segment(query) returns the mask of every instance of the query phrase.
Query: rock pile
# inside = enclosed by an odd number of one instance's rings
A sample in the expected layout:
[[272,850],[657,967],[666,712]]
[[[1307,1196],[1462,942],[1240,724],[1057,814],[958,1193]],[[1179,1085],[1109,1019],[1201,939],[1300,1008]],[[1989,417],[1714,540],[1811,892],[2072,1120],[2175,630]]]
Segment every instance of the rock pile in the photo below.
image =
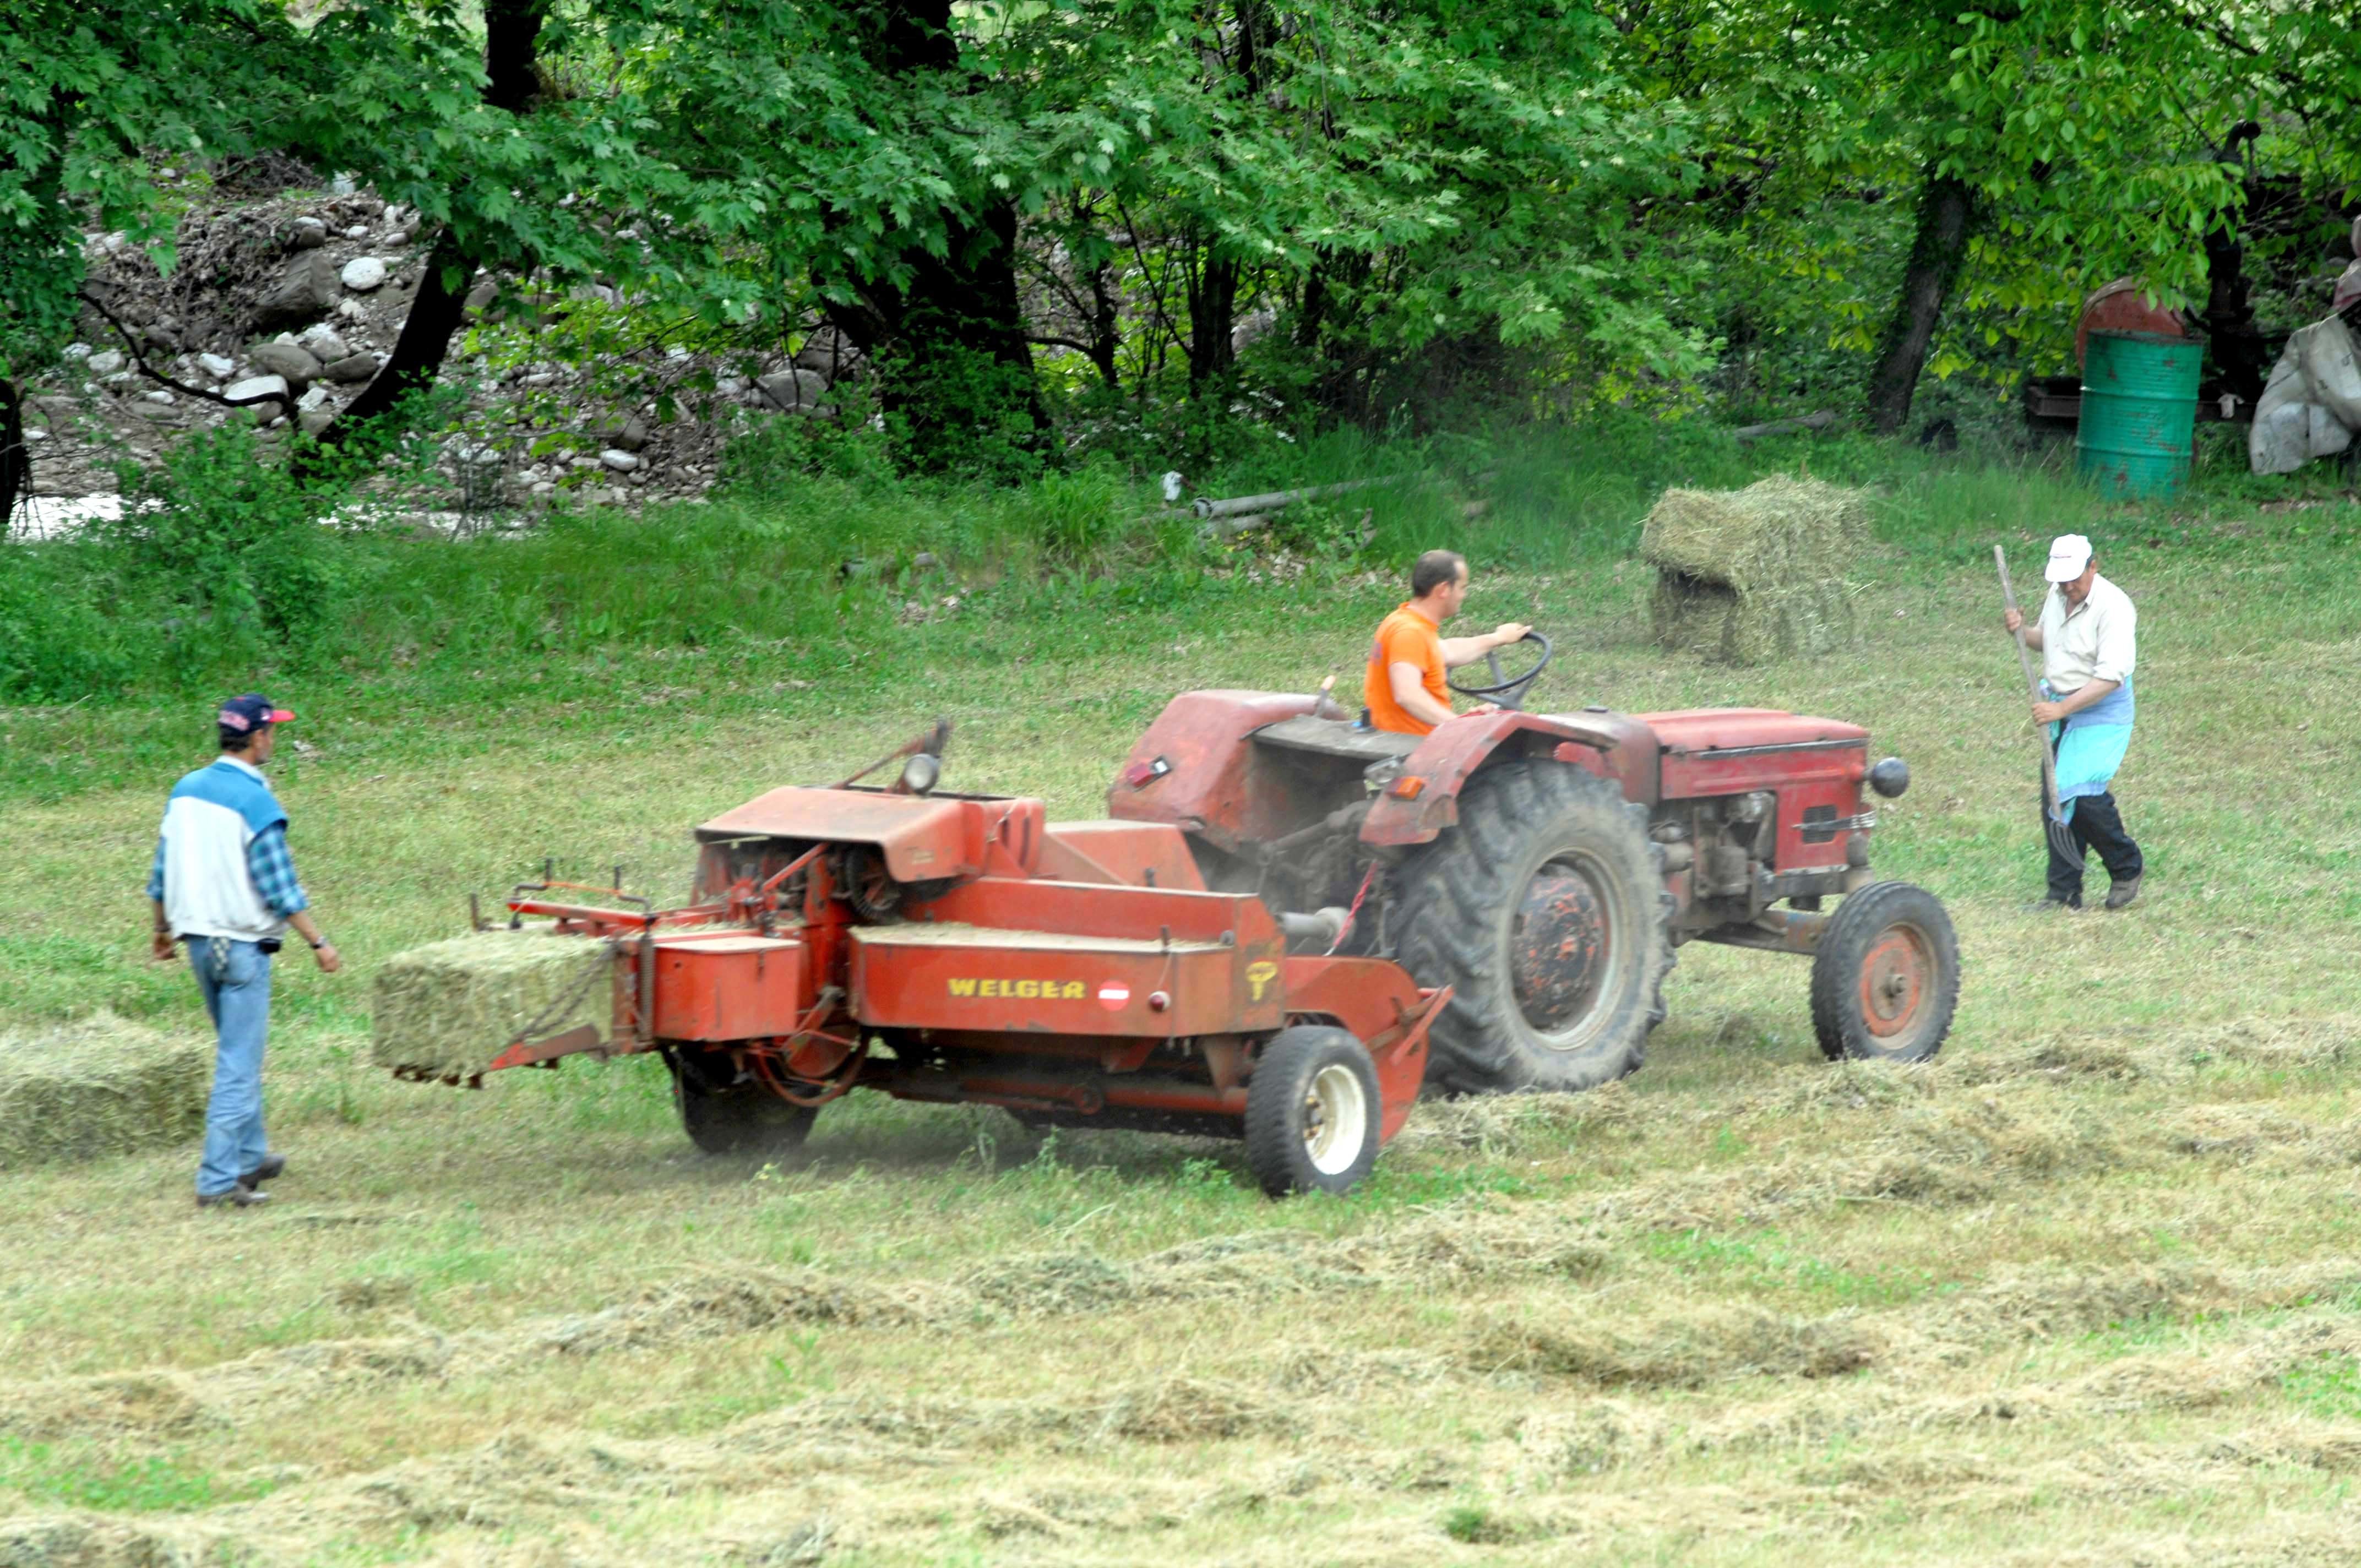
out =
[[[64,499],[112,494],[119,460],[146,460],[192,430],[248,417],[274,442],[294,428],[322,431],[365,389],[394,350],[423,269],[418,214],[338,181],[328,188],[192,209],[177,236],[179,264],[169,280],[121,234],[85,236],[93,308],[51,372],[31,378],[26,415],[37,496]],[[769,417],[834,414],[830,388],[863,367],[851,346],[823,327],[796,353],[702,355],[660,345],[587,365],[538,362],[500,369],[482,358],[445,363],[441,380],[467,393],[438,466],[465,509],[546,506],[560,498],[617,505],[697,497],[714,483],[720,444],[735,431]],[[562,297],[518,277],[481,275],[466,296],[469,321],[529,324],[571,305],[629,308],[616,290],[585,287]],[[241,411],[165,387],[159,377],[246,405]],[[598,388],[633,384],[625,405],[599,399]]]

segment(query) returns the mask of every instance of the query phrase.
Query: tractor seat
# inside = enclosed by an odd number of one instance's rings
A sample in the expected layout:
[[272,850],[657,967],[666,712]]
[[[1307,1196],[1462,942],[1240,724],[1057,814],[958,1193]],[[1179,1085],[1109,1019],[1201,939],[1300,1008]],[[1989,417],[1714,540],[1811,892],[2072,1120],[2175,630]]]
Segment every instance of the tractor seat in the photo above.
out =
[[1251,732],[1256,743],[1283,750],[1350,759],[1363,762],[1406,757],[1421,744],[1423,737],[1366,728],[1305,714],[1272,724]]

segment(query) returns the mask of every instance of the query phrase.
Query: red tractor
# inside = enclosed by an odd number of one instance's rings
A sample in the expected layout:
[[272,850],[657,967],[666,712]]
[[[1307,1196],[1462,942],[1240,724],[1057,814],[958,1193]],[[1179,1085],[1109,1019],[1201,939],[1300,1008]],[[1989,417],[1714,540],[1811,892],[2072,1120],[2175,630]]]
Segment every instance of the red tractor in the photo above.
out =
[[1251,891],[1275,909],[1316,911],[1350,928],[1334,950],[1390,957],[1419,981],[1453,993],[1430,1031],[1427,1085],[1446,1093],[1587,1089],[1633,1071],[1664,1010],[1660,989],[1679,945],[1693,938],[1811,956],[1814,1029],[1827,1055],[1915,1062],[1935,1055],[1948,1034],[1959,986],[1956,937],[1938,899],[1910,883],[1875,881],[1869,870],[1870,793],[1892,798],[1907,789],[1908,769],[1898,758],[1869,762],[1866,729],[1842,722],[1765,709],[1708,709],[1631,716],[1594,706],[1571,716],[1524,713],[1521,700],[1551,662],[1549,641],[1535,632],[1538,659],[1512,679],[1491,659],[1492,685],[1453,687],[1493,705],[1417,738],[1321,718],[1314,698],[1240,690],[1180,695],[1143,736],[1109,795],[1110,816],[1180,827],[1211,887]]
[[[1908,781],[1898,759],[1870,765],[1861,728],[1767,710],[1538,716],[1517,706],[1550,659],[1539,637],[1540,659],[1521,675],[1465,691],[1498,704],[1418,739],[1326,718],[1314,697],[1229,690],[1182,694],[1147,731],[1109,794],[1110,820],[1049,826],[1039,800],[938,793],[944,724],[839,785],[774,790],[697,828],[701,861],[688,905],[662,911],[608,891],[522,884],[509,907],[614,950],[612,1026],[511,1042],[491,1068],[549,1065],[572,1053],[663,1052],[689,1136],[711,1152],[776,1150],[801,1143],[819,1106],[859,1085],[912,1100],[1000,1104],[1032,1124],[1239,1135],[1265,1190],[1345,1190],[1364,1178],[1425,1086],[1449,1093],[1591,1087],[1638,1067],[1676,944],[1693,938],[1812,955],[1814,1025],[1829,1055],[1921,1060],[1940,1047],[1957,996],[1956,940],[1938,901],[1916,887],[1870,879],[1866,789],[1895,796]],[[882,789],[858,780],[896,761],[900,775]]]

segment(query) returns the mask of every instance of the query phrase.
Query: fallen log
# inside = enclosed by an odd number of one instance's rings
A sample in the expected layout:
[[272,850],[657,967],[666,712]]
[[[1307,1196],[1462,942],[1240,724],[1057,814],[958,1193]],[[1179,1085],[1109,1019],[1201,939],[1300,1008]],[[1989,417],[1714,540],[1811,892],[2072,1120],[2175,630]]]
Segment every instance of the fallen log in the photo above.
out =
[[1834,423],[1836,417],[1833,411],[1823,410],[1803,416],[1769,422],[1739,428],[1732,433],[1736,440],[1743,442],[1776,435],[1823,430]]

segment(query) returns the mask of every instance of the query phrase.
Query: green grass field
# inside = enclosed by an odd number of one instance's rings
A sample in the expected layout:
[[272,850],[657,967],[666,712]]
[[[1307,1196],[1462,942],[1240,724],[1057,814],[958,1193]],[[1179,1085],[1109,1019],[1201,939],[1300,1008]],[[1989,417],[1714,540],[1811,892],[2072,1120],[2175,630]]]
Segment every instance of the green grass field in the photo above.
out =
[[[1044,795],[1056,817],[1091,816],[1131,739],[1176,689],[1353,680],[1369,627],[1401,595],[1363,565],[1234,557],[1228,577],[946,554],[939,582],[848,578],[687,644],[620,632],[709,588],[760,599],[721,519],[683,519],[681,560],[494,541],[482,579],[567,602],[573,630],[399,651],[422,590],[392,588],[357,614],[346,659],[271,672],[269,691],[305,714],[276,775],[317,913],[352,963],[335,978],[282,959],[269,1081],[273,1140],[291,1159],[267,1212],[195,1212],[190,1149],[0,1177],[0,1563],[2346,1563],[2361,1553],[2361,1255],[2356,1257],[2361,843],[2361,594],[2350,506],[2269,511],[2231,494],[2155,513],[2102,508],[2037,473],[1853,460],[1878,489],[1882,546],[1857,568],[1860,641],[1840,655],[1741,671],[1665,658],[1650,645],[1631,530],[1654,484],[1726,470],[1606,477],[1555,453],[1503,466],[1490,516],[1465,525],[1448,488],[1377,503],[1379,537],[1466,543],[1478,566],[1468,621],[1532,619],[1559,641],[1536,707],[1771,705],[1854,718],[1914,765],[1911,794],[1880,814],[1878,868],[1941,894],[1960,927],[1966,978],[1951,1044],[1928,1069],[1830,1067],[1812,1044],[1801,961],[1701,945],[1683,949],[1645,1070],[1595,1094],[1427,1105],[1350,1199],[1266,1202],[1231,1145],[1120,1135],[1031,1136],[1001,1113],[853,1100],[825,1112],[803,1162],[763,1167],[696,1156],[650,1059],[499,1075],[479,1093],[390,1082],[366,1066],[369,976],[394,951],[462,928],[467,905],[555,859],[671,896],[686,885],[689,825],[774,784],[821,779],[948,714],[955,786]],[[203,702],[157,696],[1,713],[8,855],[0,866],[0,1025],[100,1008],[180,1029],[199,1017],[187,974],[147,960],[138,891],[170,778],[203,759]],[[1988,563],[1998,541],[2030,577],[2052,531],[2081,525],[2142,609],[2141,727],[2116,793],[2151,861],[2147,895],[2125,916],[2042,916],[2031,745]],[[879,528],[907,554],[948,525],[918,507]]]

